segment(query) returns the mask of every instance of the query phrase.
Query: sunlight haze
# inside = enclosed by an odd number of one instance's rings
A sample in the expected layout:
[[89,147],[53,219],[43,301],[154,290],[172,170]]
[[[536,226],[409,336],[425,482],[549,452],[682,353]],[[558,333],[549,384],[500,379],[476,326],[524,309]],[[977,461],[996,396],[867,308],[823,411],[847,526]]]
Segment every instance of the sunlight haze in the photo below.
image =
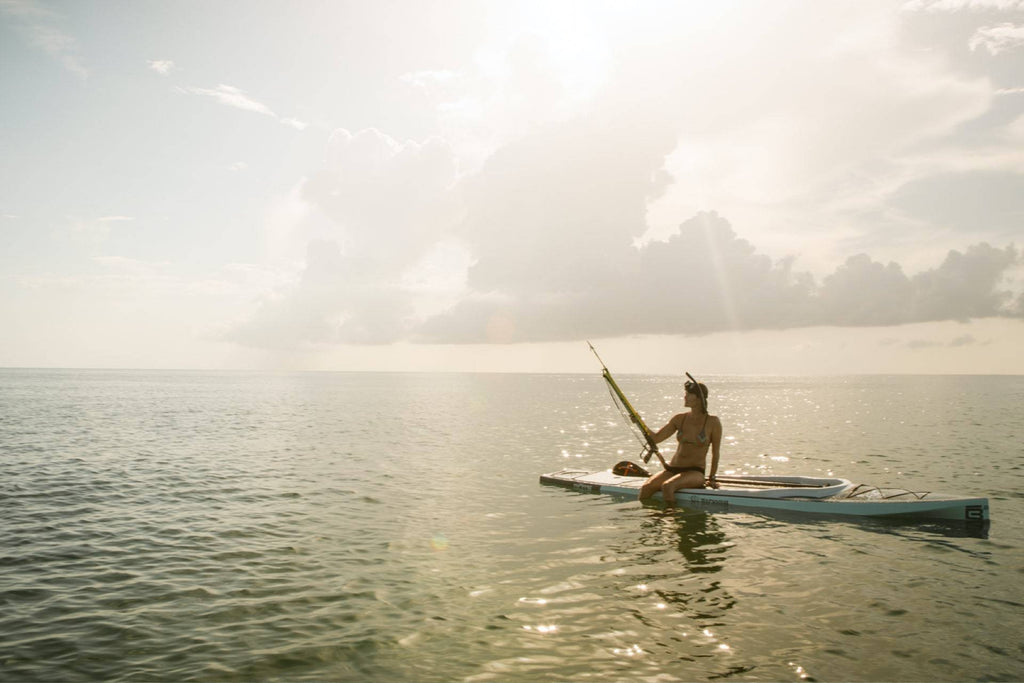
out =
[[1024,373],[1024,2],[972,0],[725,2],[61,2],[0,0],[0,75],[3,92],[0,158],[0,367],[52,367],[549,372],[594,372],[588,338],[615,371],[671,374]]

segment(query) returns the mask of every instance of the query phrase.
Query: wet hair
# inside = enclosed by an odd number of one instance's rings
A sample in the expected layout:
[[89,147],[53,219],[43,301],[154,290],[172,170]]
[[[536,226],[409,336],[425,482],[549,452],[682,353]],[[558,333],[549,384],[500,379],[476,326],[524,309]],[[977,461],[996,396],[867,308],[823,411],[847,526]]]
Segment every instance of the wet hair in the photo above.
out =
[[691,381],[687,381],[684,386],[686,391],[689,393],[698,394],[698,386],[706,402],[709,395],[709,390],[705,384]]
[[701,401],[701,406],[704,412],[707,413],[709,409],[708,404],[708,396],[709,394],[707,386],[702,383],[697,382],[690,373],[686,373],[687,378],[690,379],[684,385],[687,393],[691,393],[699,397]]

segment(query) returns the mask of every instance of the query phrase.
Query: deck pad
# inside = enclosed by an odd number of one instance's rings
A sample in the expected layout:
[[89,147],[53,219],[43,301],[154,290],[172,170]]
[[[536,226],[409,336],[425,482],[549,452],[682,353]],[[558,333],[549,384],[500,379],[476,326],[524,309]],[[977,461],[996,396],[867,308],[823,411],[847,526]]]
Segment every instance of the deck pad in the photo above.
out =
[[[973,522],[989,520],[989,507],[987,498],[967,498],[940,494],[881,489],[854,484],[847,479],[792,476],[733,475],[719,478],[720,489],[681,489],[675,493],[675,503],[718,509],[751,508],[782,510],[817,514],[952,520]],[[637,497],[646,478],[615,475],[610,470],[596,471],[566,469],[540,476],[541,483],[560,486],[583,492]],[[653,498],[662,498],[659,491]]]

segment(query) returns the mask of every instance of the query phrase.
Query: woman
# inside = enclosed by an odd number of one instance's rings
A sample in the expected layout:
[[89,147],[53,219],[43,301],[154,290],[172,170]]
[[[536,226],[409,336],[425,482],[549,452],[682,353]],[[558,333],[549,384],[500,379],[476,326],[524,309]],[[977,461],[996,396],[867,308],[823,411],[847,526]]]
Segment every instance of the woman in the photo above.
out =
[[[649,478],[641,488],[640,499],[644,500],[660,490],[667,505],[674,505],[674,493],[679,489],[711,487],[718,488],[716,474],[719,461],[722,427],[719,417],[707,414],[708,389],[705,384],[689,381],[685,385],[685,406],[691,410],[673,416],[667,425],[651,436],[654,442],[659,443],[676,433],[678,445],[675,453],[665,469]],[[709,445],[712,450],[711,474],[705,479],[706,462]]]

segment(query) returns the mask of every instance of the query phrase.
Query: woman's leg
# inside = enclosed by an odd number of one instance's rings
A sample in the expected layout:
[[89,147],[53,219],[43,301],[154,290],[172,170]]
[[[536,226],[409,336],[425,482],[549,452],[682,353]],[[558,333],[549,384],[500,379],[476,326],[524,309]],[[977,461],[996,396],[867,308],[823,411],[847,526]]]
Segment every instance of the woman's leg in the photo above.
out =
[[704,476],[703,472],[697,471],[687,471],[666,481],[662,484],[661,489],[666,505],[674,505],[675,501],[674,495],[677,490],[691,488],[703,488],[704,482]]
[[658,491],[661,490],[663,483],[675,475],[671,473],[663,470],[650,477],[641,487],[639,497],[641,501],[651,497]]

